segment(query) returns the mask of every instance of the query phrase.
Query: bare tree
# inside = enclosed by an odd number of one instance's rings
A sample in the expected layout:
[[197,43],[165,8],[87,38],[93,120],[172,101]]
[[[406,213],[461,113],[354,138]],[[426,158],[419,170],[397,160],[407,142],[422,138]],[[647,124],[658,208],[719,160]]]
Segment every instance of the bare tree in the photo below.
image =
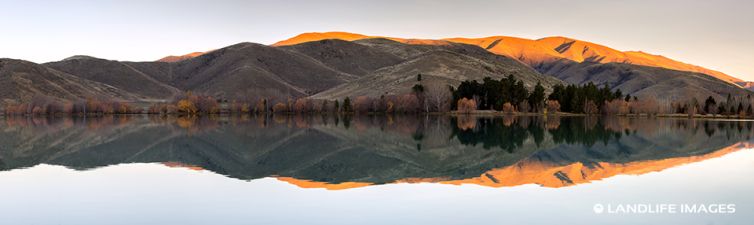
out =
[[433,83],[427,88],[426,93],[427,100],[428,104],[428,111],[433,110],[437,112],[446,112],[450,110],[451,95],[449,86],[441,83]]

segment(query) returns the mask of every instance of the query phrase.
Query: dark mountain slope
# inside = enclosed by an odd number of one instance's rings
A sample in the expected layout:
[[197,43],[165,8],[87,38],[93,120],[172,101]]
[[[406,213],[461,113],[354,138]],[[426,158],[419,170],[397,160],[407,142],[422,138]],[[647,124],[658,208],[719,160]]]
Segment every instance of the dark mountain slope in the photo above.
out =
[[629,64],[621,63],[608,63],[604,64],[594,63],[578,63],[562,60],[545,67],[538,68],[545,73],[550,74],[568,83],[581,84],[591,82],[601,86],[607,84],[614,90],[619,88],[622,92],[637,96],[655,98],[661,100],[686,100],[693,97],[700,101],[710,96],[722,100],[729,94],[736,96],[742,96],[752,93],[730,83],[705,74]]
[[45,66],[74,75],[84,79],[95,81],[107,84],[132,93],[144,99],[167,99],[181,92],[178,89],[153,78],[152,76],[126,63],[83,56],[76,56],[61,61],[46,63]]
[[403,58],[379,49],[351,42],[339,40],[322,40],[320,41],[304,43],[296,45],[281,47],[281,48],[291,50],[308,56],[316,60],[333,69],[357,76],[361,76],[383,67],[397,64],[404,60]]
[[109,85],[81,78],[37,64],[26,61],[10,59],[0,59],[0,101],[7,103],[16,102],[29,102],[34,96],[47,96],[61,100],[63,99],[70,100],[90,98],[102,98],[124,100],[136,100],[138,97],[128,92]]
[[313,98],[321,98],[326,99],[350,97],[363,95],[376,97],[382,95],[405,94],[410,92],[412,86],[418,83],[417,79],[418,74],[422,74],[422,85],[428,85],[436,83],[455,86],[466,80],[481,80],[486,77],[498,79],[511,75],[524,82],[525,86],[532,89],[538,81],[549,91],[554,84],[561,84],[559,80],[538,73],[529,67],[517,61],[504,56],[492,54],[476,46],[461,44],[456,44],[421,46],[417,50],[416,45],[410,45],[392,41],[378,40],[380,48],[394,52],[404,52],[406,57],[412,57],[401,63],[379,69],[355,81],[331,89],[313,96]]
[[296,96],[307,96],[346,82],[355,78],[352,75],[329,68],[322,63],[299,53],[285,49],[252,43],[241,43],[210,52],[201,56],[175,63],[172,70],[172,82],[175,86],[184,90],[191,90],[207,92],[213,94],[233,95],[239,93],[253,92],[262,93],[280,93]]

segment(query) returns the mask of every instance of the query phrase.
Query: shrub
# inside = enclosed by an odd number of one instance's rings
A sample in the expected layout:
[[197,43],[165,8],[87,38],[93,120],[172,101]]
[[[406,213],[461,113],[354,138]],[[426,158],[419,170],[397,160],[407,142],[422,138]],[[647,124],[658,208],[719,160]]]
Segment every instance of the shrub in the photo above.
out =
[[196,96],[195,102],[194,104],[196,105],[198,113],[209,114],[214,114],[219,113],[219,105],[217,100],[212,97],[208,96]]
[[267,99],[263,98],[262,98],[258,100],[255,106],[254,111],[256,113],[265,113],[268,111],[267,106]]
[[629,107],[628,102],[625,101],[621,99],[614,99],[616,100],[609,101],[604,104],[602,112],[609,115],[626,114],[629,112]]
[[187,99],[184,99],[179,101],[178,102],[176,106],[177,106],[178,112],[185,114],[192,115],[193,115],[197,114],[197,109],[193,102]]
[[370,98],[366,96],[359,96],[355,98],[353,105],[355,111],[361,113],[366,112],[370,112],[374,111],[373,104],[373,100]]
[[273,106],[272,111],[275,113],[283,113],[288,112],[288,108],[286,104],[284,103],[278,103]]
[[584,107],[583,112],[586,114],[596,114],[599,112],[598,107],[593,101],[589,100],[584,104]]
[[395,108],[394,112],[403,113],[414,113],[418,110],[419,102],[416,96],[412,94],[405,94],[407,95],[402,95],[397,97],[394,108]]
[[560,112],[560,105],[558,101],[556,100],[549,100],[546,102],[546,106],[548,113]]
[[475,100],[464,98],[460,98],[457,103],[458,111],[462,113],[466,113],[467,114],[475,111],[477,107],[476,102]]
[[505,113],[515,113],[515,109],[511,103],[509,102],[505,102],[502,107],[502,111]]
[[311,101],[308,99],[302,98],[300,98],[296,100],[294,104],[294,108],[296,113],[306,113],[311,112],[312,108],[311,107]]
[[396,110],[395,109],[393,101],[389,100],[388,100],[386,104],[386,107],[385,112],[388,113],[392,113]]

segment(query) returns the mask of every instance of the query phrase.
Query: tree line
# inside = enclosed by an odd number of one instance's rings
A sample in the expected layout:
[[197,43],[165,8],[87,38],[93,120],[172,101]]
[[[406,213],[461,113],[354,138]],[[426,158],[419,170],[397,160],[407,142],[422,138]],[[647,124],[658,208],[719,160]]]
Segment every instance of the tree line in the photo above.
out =
[[523,82],[510,75],[498,80],[487,77],[481,81],[469,80],[461,82],[457,88],[440,82],[428,82],[422,79],[422,74],[416,74],[415,83],[409,93],[396,95],[382,95],[378,97],[359,96],[330,100],[287,96],[280,94],[273,94],[268,97],[251,94],[239,96],[232,100],[216,98],[206,94],[196,94],[189,92],[176,96],[171,100],[142,107],[137,107],[130,103],[91,98],[67,102],[61,102],[48,97],[38,96],[31,99],[28,103],[16,104],[5,104],[4,115],[58,115],[155,114],[197,115],[222,114],[251,114],[274,113],[297,114],[402,114],[447,113],[453,111],[461,113],[469,113],[479,110],[489,110],[507,113],[548,113],[559,112],[593,114],[687,114],[691,116],[698,114],[707,114],[746,117],[754,116],[751,96],[729,96],[721,102],[710,96],[702,102],[694,98],[681,101],[667,101],[659,102],[653,98],[639,98],[623,93],[618,88],[614,91],[608,86],[599,87],[592,83],[581,85],[554,85],[551,93],[547,94],[544,87],[539,82],[532,88],[527,88]]
[[507,77],[497,80],[488,77],[484,78],[482,84],[475,80],[465,81],[460,84],[457,89],[451,89],[453,100],[452,108],[459,110],[459,102],[461,110],[468,110],[468,105],[472,104],[476,105],[476,109],[492,110],[510,112],[516,111],[521,112],[539,112],[542,110],[545,98],[545,89],[539,82],[530,93],[522,81],[520,81],[511,75]]
[[541,83],[537,83],[531,91],[525,87],[524,83],[510,75],[499,80],[495,80],[488,77],[483,79],[481,83],[475,80],[461,82],[457,89],[452,89],[453,103],[452,108],[462,112],[469,112],[475,110],[492,110],[510,113],[517,112],[527,112],[540,113],[544,111],[595,114],[600,112],[608,102],[623,98],[623,95],[620,90],[613,91],[607,86],[599,88],[591,82],[584,85],[555,85],[552,92],[547,96]]

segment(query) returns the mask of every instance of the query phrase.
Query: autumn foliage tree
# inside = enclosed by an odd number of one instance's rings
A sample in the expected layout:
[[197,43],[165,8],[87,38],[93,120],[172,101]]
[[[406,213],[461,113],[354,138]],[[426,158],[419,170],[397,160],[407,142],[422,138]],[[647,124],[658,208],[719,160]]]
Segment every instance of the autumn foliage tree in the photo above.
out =
[[373,99],[367,96],[360,96],[356,97],[353,104],[353,108],[355,112],[360,113],[374,112],[373,103]]
[[179,113],[191,115],[196,115],[198,111],[197,107],[196,106],[191,100],[187,99],[182,99],[177,102],[176,105]]
[[553,113],[560,112],[560,107],[561,107],[558,101],[556,100],[547,100],[546,103],[546,108],[548,113]]
[[457,101],[458,112],[467,114],[473,112],[477,109],[477,105],[475,100],[472,99],[462,98]]
[[514,107],[510,102],[507,102],[503,104],[502,108],[502,112],[507,113],[515,113],[515,111],[516,111]]
[[287,104],[280,102],[278,103],[277,103],[272,107],[272,111],[275,113],[285,113],[289,112],[289,110]]

